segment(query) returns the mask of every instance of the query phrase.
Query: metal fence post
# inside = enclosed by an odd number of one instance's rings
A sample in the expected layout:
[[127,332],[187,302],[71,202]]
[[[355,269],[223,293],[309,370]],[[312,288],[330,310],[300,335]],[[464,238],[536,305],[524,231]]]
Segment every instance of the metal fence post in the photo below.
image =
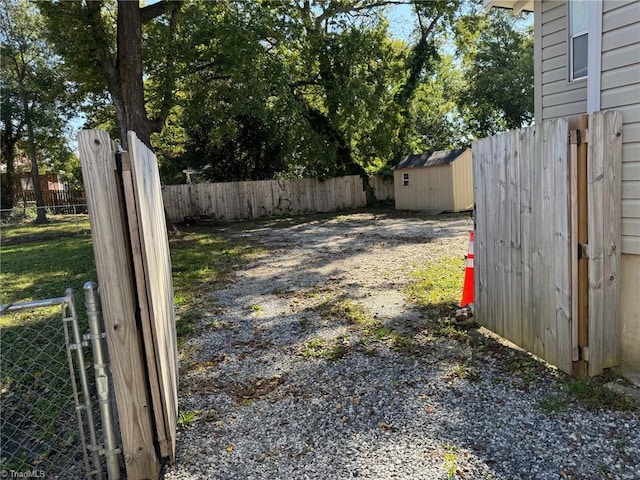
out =
[[94,366],[98,399],[104,439],[104,453],[109,480],[120,480],[120,474],[119,455],[121,451],[117,445],[117,438],[114,425],[114,419],[109,392],[108,364],[106,360],[102,313],[97,283],[92,282],[84,283],[85,302],[90,333],[87,337],[91,340],[94,362]]
[[[67,302],[67,306],[70,315],[65,318],[65,322],[69,322],[72,328],[73,342],[68,342],[69,356],[71,350],[76,350],[78,370],[82,391],[84,404],[76,407],[84,409],[86,416],[90,439],[90,444],[88,447],[91,453],[94,471],[89,475],[96,475],[99,480],[102,480],[102,472],[101,472],[97,438],[95,426],[91,409],[91,396],[88,383],[84,357],[82,350],[83,345],[79,327],[73,288],[65,291]],[[72,368],[71,362],[69,367]]]

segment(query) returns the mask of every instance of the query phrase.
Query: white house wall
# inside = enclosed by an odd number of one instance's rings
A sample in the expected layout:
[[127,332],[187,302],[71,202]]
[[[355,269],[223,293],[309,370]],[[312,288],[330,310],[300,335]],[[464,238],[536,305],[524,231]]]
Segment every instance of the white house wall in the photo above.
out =
[[587,109],[587,79],[569,82],[568,30],[567,3],[563,0],[535,2],[536,19],[542,19],[535,31],[540,61],[535,65],[536,86],[541,92],[541,102],[536,108],[539,120],[544,120],[564,116],[586,113]]

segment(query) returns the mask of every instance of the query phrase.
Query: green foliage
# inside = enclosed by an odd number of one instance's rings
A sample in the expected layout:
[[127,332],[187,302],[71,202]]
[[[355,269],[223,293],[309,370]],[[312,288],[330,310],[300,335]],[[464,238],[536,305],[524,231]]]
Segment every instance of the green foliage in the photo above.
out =
[[198,416],[198,412],[191,410],[180,410],[177,421],[178,425],[182,427],[187,427],[192,424],[197,420]]
[[[78,162],[68,146],[68,121],[75,112],[74,108],[77,101],[76,85],[67,80],[67,65],[54,54],[44,37],[44,20],[33,3],[23,0],[1,0],[0,7],[0,86],[2,92],[2,103],[0,111],[0,118],[2,149],[2,162],[7,165],[7,171],[14,172],[14,159],[16,155],[26,155],[42,169],[57,171],[64,170],[68,180],[76,179]],[[3,183],[3,188],[9,190],[3,197],[3,208],[11,208],[12,181]]]
[[467,85],[460,94],[459,102],[468,129],[468,133],[476,137],[491,135],[499,131],[516,128],[529,124],[533,119],[533,76],[533,29],[524,22],[527,13],[517,17],[498,9],[493,9],[489,14],[465,16],[458,20],[456,27],[456,45],[461,58]]

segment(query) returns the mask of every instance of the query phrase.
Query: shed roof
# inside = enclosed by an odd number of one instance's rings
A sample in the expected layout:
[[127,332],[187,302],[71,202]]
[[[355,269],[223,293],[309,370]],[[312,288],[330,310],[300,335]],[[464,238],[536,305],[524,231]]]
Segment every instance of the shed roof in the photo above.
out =
[[420,154],[409,155],[394,168],[399,169],[421,167],[430,167],[450,164],[469,149],[465,148],[463,149],[447,150],[432,152],[427,152]]

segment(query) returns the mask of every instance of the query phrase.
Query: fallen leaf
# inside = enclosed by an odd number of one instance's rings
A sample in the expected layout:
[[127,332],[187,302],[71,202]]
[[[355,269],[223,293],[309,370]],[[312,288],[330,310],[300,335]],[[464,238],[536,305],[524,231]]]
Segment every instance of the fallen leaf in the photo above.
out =
[[233,452],[234,448],[235,447],[231,444],[230,444],[226,447],[226,451],[230,453]]

